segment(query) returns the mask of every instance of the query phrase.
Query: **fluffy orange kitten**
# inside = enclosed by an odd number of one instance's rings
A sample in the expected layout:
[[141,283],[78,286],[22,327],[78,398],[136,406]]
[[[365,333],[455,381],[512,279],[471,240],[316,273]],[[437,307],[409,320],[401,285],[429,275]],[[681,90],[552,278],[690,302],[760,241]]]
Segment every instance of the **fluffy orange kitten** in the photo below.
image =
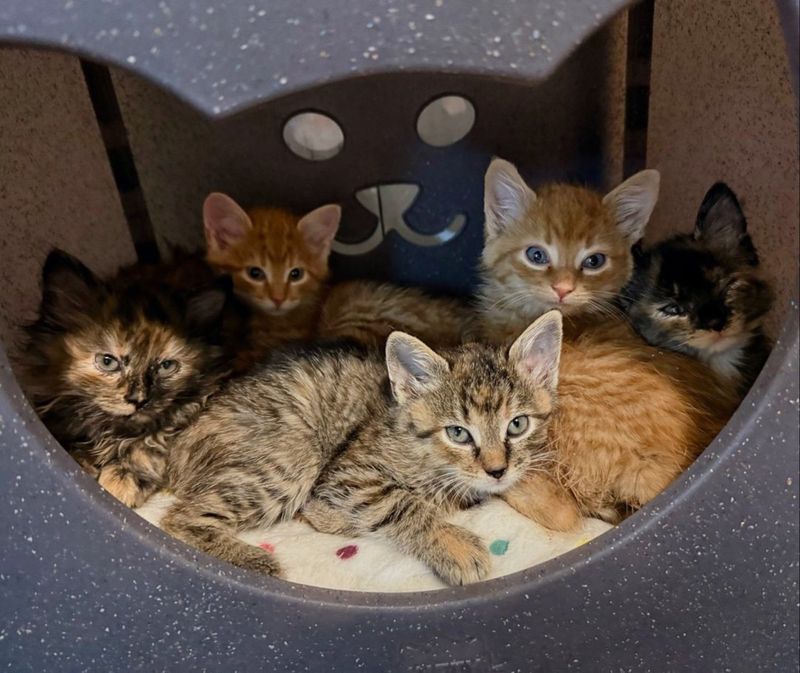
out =
[[527,185],[513,165],[503,159],[493,159],[485,175],[485,243],[481,260],[482,282],[478,305],[484,336],[493,340],[512,339],[521,333],[531,321],[551,309],[558,309],[566,318],[607,313],[611,310],[611,302],[633,274],[631,247],[642,237],[658,196],[660,174],[654,170],[644,170],[631,177],[605,196],[587,188],[565,184],[547,184],[535,192]]
[[706,365],[688,356],[647,345],[627,327],[618,324],[589,330],[570,343],[563,342],[560,364],[557,407],[550,425],[550,444],[554,454],[550,471],[534,473],[506,497],[510,505],[548,528],[565,530],[576,526],[581,515],[598,516],[614,523],[651,500],[687,468],[724,426],[738,402],[732,389]]
[[207,261],[219,272],[229,274],[233,279],[235,292],[255,308],[254,348],[259,354],[279,344],[297,340],[308,340],[314,335],[329,273],[328,261],[331,244],[339,225],[342,211],[338,205],[324,205],[300,218],[283,208],[259,207],[244,211],[232,198],[220,193],[212,193],[206,198],[203,208],[204,227],[207,246]]
[[370,346],[382,346],[393,330],[405,331],[435,346],[451,346],[460,343],[470,317],[463,304],[455,299],[433,297],[421,290],[365,281],[350,281],[328,287],[328,260],[331,244],[339,224],[342,210],[336,205],[323,206],[300,218],[283,209],[271,207],[254,208],[246,211],[225,194],[213,193],[206,198],[203,210],[208,262],[219,272],[231,275],[237,293],[257,309],[252,330],[252,347],[242,351],[238,368],[243,369],[276,346],[293,341],[346,338]]

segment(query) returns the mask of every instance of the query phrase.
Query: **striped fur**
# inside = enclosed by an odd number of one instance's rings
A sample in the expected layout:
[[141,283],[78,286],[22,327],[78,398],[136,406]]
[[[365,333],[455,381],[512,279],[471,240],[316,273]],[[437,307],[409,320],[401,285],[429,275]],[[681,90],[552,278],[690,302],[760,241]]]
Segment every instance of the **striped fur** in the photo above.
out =
[[[411,336],[394,332],[387,346],[387,364],[373,352],[316,349],[281,355],[251,376],[230,383],[193,426],[181,435],[169,469],[171,488],[178,498],[161,523],[165,530],[190,544],[236,565],[271,574],[280,573],[273,556],[236,539],[235,532],[288,518],[300,511],[320,531],[354,534],[379,531],[428,564],[446,581],[458,585],[483,578],[488,570],[488,553],[483,544],[467,531],[445,523],[446,513],[508,489],[523,475],[547,459],[544,449],[548,417],[554,405],[553,384],[557,371],[557,349],[560,344],[560,320],[550,317],[535,329],[525,333],[510,351],[473,344],[436,354]],[[402,350],[414,356],[408,362],[427,365],[418,382],[395,356]],[[445,428],[456,425],[469,429],[473,442],[454,444]],[[506,435],[510,422],[520,415],[530,420],[526,431],[513,439]],[[533,345],[544,340],[556,359],[542,360]]]

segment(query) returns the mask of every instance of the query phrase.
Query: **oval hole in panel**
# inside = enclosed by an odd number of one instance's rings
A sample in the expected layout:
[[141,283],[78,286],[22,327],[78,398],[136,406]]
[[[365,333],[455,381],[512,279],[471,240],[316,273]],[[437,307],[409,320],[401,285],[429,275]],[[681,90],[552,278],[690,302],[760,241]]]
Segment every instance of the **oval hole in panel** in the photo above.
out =
[[444,147],[457,142],[467,135],[475,123],[475,109],[471,102],[462,96],[452,95],[447,95],[434,100],[424,107],[417,118],[417,132],[420,138],[429,145],[437,147]]
[[340,152],[344,143],[344,134],[338,123],[328,116],[317,112],[302,112],[291,117],[283,127],[283,137],[284,141],[291,151],[302,158],[310,160],[319,161],[332,158]]

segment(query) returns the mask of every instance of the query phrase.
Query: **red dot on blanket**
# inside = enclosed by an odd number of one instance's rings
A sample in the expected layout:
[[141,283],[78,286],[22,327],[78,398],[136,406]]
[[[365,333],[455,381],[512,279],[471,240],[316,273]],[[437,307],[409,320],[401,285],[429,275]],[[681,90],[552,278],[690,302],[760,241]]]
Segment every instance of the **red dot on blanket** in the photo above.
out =
[[345,560],[350,558],[357,554],[359,548],[355,545],[347,545],[337,550],[336,554],[340,559]]
[[274,545],[268,542],[264,542],[257,545],[261,548],[268,552],[273,553],[275,548]]

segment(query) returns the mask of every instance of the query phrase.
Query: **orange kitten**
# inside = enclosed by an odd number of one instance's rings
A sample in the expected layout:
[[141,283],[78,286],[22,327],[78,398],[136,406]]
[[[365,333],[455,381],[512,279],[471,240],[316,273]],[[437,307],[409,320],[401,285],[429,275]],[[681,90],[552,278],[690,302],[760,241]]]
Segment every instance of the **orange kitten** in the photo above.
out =
[[642,236],[657,199],[660,174],[654,170],[641,171],[624,182],[604,197],[591,189],[565,184],[546,185],[535,192],[527,185],[513,165],[501,159],[493,159],[485,175],[485,243],[481,260],[482,282],[478,305],[484,336],[492,340],[510,340],[519,335],[531,321],[550,309],[557,309],[567,318],[610,312],[612,301],[632,275],[633,263],[631,248]]
[[723,427],[739,402],[731,390],[707,365],[687,356],[647,345],[627,327],[618,324],[589,330],[570,343],[563,342],[560,365],[557,408],[550,424],[550,444],[554,453],[551,471],[534,473],[507,496],[509,504],[546,527],[563,530],[577,526],[581,515],[598,516],[614,523],[652,499],[688,467]]
[[320,320],[319,336],[324,339],[347,338],[368,346],[383,347],[392,331],[404,331],[427,343],[439,347],[455,346],[461,343],[472,321],[473,317],[465,303],[453,298],[431,296],[419,289],[399,287],[391,284],[365,281],[349,281],[335,285],[331,290],[323,308]]
[[212,193],[206,198],[203,208],[204,227],[207,244],[207,260],[216,270],[232,277],[236,293],[258,310],[254,319],[254,347],[256,356],[277,345],[296,340],[308,340],[314,335],[329,273],[328,260],[331,244],[339,225],[342,211],[338,205],[325,205],[300,218],[285,209],[270,207],[252,208],[246,212],[231,198],[221,193]]

